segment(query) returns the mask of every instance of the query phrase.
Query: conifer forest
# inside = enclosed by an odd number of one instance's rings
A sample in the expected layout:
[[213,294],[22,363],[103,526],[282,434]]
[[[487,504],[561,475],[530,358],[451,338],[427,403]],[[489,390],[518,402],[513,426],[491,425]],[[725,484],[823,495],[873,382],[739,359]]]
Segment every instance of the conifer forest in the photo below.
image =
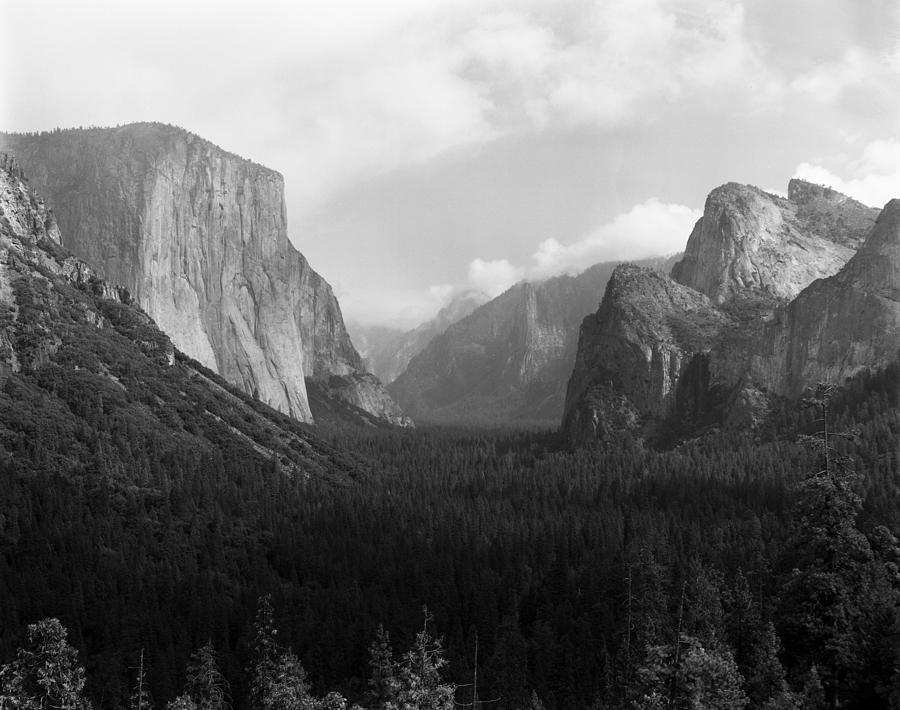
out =
[[[800,404],[786,401],[757,432],[711,431],[652,447],[624,436],[615,446],[572,449],[553,431],[415,429],[309,428],[332,463],[330,475],[288,475],[278,462],[237,449],[200,450],[141,427],[140,420],[90,387],[69,396],[81,408],[77,425],[54,409],[26,411],[25,380],[8,379],[1,401],[5,452],[0,463],[0,707],[6,708],[206,708],[490,708],[495,710],[593,708],[888,708],[900,704],[900,447],[900,365],[837,387],[821,386]],[[54,391],[75,390],[79,382],[53,382]],[[180,411],[185,429],[204,425]]]

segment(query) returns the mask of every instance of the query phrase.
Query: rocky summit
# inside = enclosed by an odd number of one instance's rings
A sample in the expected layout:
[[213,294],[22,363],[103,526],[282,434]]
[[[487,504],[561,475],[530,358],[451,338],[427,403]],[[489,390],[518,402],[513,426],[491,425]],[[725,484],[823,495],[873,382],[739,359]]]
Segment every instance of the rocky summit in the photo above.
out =
[[898,327],[898,202],[893,201],[882,211],[865,206],[828,188],[792,179],[787,200],[750,186],[729,183],[714,190],[707,199],[704,214],[690,235],[683,259],[672,268],[672,281],[635,267],[620,267],[611,280],[599,310],[584,321],[567,397],[562,428],[574,442],[602,441],[625,431],[647,438],[689,433],[708,425],[753,426],[761,420],[776,397],[796,397],[820,380],[839,383],[863,369],[884,367],[900,355],[900,331]]
[[785,300],[793,298],[812,281],[836,273],[858,248],[873,225],[878,212],[836,192],[792,179],[786,200],[751,186],[729,183],[714,190],[707,198],[703,215],[689,237],[683,259],[673,267],[672,275],[675,280],[704,294],[719,304],[737,296],[744,298],[753,295]]
[[678,283],[658,271],[624,263],[613,272],[598,311],[584,319],[580,331],[578,352],[566,396],[564,427],[579,439],[598,434],[603,438],[635,428],[645,415],[663,416],[675,406],[696,408],[696,404],[687,402],[689,393],[679,388],[685,372],[703,365],[699,363],[729,320],[706,296]]
[[341,310],[329,285],[289,242],[281,174],[241,158],[183,130],[152,122],[107,129],[67,130],[37,134],[3,135],[0,143],[19,160],[36,188],[52,205],[61,228],[64,246],[93,266],[108,281],[126,288],[143,308],[185,353],[266,403],[304,422],[313,420],[306,383],[316,387],[320,397],[342,399],[352,412],[360,408],[377,420],[398,424],[409,423],[375,378],[368,374],[344,327]]

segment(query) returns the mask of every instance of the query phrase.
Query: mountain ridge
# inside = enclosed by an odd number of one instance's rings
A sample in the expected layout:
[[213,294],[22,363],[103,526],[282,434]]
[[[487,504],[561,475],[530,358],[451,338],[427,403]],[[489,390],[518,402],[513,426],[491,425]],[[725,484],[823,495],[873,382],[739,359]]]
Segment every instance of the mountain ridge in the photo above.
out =
[[[869,295],[877,271],[886,289],[895,294],[899,259],[891,246],[879,249],[876,244],[894,244],[894,205],[890,202],[887,216],[831,189],[792,179],[786,199],[738,183],[728,183],[711,191],[704,214],[690,235],[683,260],[672,268],[672,282],[693,295],[660,315],[641,301],[640,289],[607,291],[599,311],[586,319],[569,387],[562,429],[573,443],[604,441],[625,430],[651,440],[666,431],[687,434],[705,426],[754,427],[778,397],[796,397],[820,379],[842,380],[867,367],[886,366],[897,354],[897,316],[892,308],[883,306],[876,317],[886,337],[875,337],[871,314],[880,307]],[[671,337],[661,325],[674,319],[705,328],[705,337],[693,343],[679,342],[673,351]],[[647,397],[644,384],[660,379],[651,373],[659,353],[669,354],[669,382]],[[630,349],[612,349],[603,341],[610,336],[628,341]],[[868,339],[866,349],[847,335],[861,329]],[[626,411],[625,425],[613,427],[608,422],[620,420]],[[863,273],[864,285],[850,289]],[[849,358],[852,367],[835,365]],[[855,314],[840,305],[847,300]],[[633,272],[632,279],[650,278]],[[639,327],[647,320],[656,327]]]

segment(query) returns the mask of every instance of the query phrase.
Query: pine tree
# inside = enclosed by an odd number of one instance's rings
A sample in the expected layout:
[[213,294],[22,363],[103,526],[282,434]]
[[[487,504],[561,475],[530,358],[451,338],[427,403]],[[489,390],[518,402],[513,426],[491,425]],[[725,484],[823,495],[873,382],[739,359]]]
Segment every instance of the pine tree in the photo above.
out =
[[417,634],[415,644],[404,656],[399,668],[397,694],[384,705],[387,710],[454,710],[455,685],[441,683],[440,670],[447,663],[444,658],[441,640],[431,636],[428,631],[428,623],[431,618],[426,609],[423,629]]
[[[260,597],[255,625],[256,632],[250,694],[251,706],[257,710],[300,710],[317,707],[316,701],[310,696],[306,673],[298,657],[291,651],[280,646],[276,640],[278,632],[274,622],[274,611],[272,607],[270,596]],[[330,701],[333,705],[335,701],[333,697]]]
[[199,710],[230,710],[229,686],[227,681],[221,673],[217,664],[215,649],[210,641],[194,653],[188,666],[187,673],[187,695],[194,700]]
[[[794,515],[797,521],[792,554],[793,570],[784,585],[781,613],[782,625],[794,659],[794,674],[814,677],[823,690],[827,708],[838,708],[850,697],[856,702],[871,694],[888,695],[889,678],[872,677],[871,672],[884,650],[881,646],[885,630],[897,628],[899,596],[892,547],[888,539],[878,555],[856,523],[862,508],[862,500],[855,489],[858,477],[851,467],[849,458],[837,452],[831,443],[838,435],[829,429],[829,405],[832,389],[822,384],[806,403],[820,410],[822,426],[819,436],[807,441],[818,452],[819,466],[801,485]],[[890,674],[890,662],[883,672]]]
[[14,661],[0,668],[0,708],[14,710],[42,710],[47,707],[61,710],[80,710],[89,706],[82,695],[85,681],[84,669],[77,664],[77,651],[69,645],[65,628],[58,619],[48,618],[28,626],[26,647],[20,649]]
[[369,648],[369,657],[370,677],[368,682],[370,702],[377,708],[381,707],[398,693],[397,666],[393,658],[389,635],[383,626],[379,626],[374,640]]
[[663,708],[673,708],[688,710],[742,710],[749,704],[742,688],[743,680],[728,648],[720,644],[716,649],[705,648],[697,638],[682,634],[678,643],[650,647],[643,666],[637,672],[637,691],[633,706],[637,710],[655,710]]
[[311,710],[317,707],[317,702],[309,695],[309,685],[306,679],[306,673],[296,655],[290,649],[280,652],[276,663],[274,675],[264,700],[263,709],[268,710]]
[[261,710],[267,707],[267,702],[275,676],[279,652],[276,640],[277,632],[274,621],[274,613],[270,595],[265,595],[259,598],[255,625],[254,662],[252,668],[248,669],[251,673],[250,696],[250,707]]

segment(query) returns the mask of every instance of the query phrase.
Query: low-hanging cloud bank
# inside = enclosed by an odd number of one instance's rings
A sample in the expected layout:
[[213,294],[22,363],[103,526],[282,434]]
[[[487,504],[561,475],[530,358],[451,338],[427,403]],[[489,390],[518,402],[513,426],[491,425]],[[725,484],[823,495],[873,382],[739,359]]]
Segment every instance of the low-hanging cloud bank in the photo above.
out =
[[632,260],[671,254],[682,250],[695,223],[702,215],[701,211],[680,204],[670,204],[651,198],[594,230],[575,242],[564,244],[555,239],[548,239],[540,243],[527,264],[515,265],[505,258],[489,260],[477,258],[470,263],[468,270],[468,281],[475,288],[495,296],[521,280],[539,281],[562,274],[576,275],[596,263],[607,261]]
[[702,215],[701,211],[682,205],[665,203],[653,198],[635,206],[577,240],[569,243],[548,239],[538,244],[527,264],[515,264],[506,258],[487,259],[475,258],[470,263],[464,280],[454,284],[441,284],[422,289],[393,288],[388,286],[365,293],[337,282],[336,289],[344,311],[351,319],[362,323],[388,325],[403,329],[409,329],[430,318],[459,294],[476,290],[493,298],[521,280],[536,282],[564,274],[575,275],[599,262],[634,260],[671,254],[682,250],[695,223]]
[[900,140],[893,138],[874,140],[866,145],[859,158],[851,159],[845,157],[824,161],[804,162],[797,167],[794,177],[830,187],[870,206],[881,207],[892,198],[900,198]]

